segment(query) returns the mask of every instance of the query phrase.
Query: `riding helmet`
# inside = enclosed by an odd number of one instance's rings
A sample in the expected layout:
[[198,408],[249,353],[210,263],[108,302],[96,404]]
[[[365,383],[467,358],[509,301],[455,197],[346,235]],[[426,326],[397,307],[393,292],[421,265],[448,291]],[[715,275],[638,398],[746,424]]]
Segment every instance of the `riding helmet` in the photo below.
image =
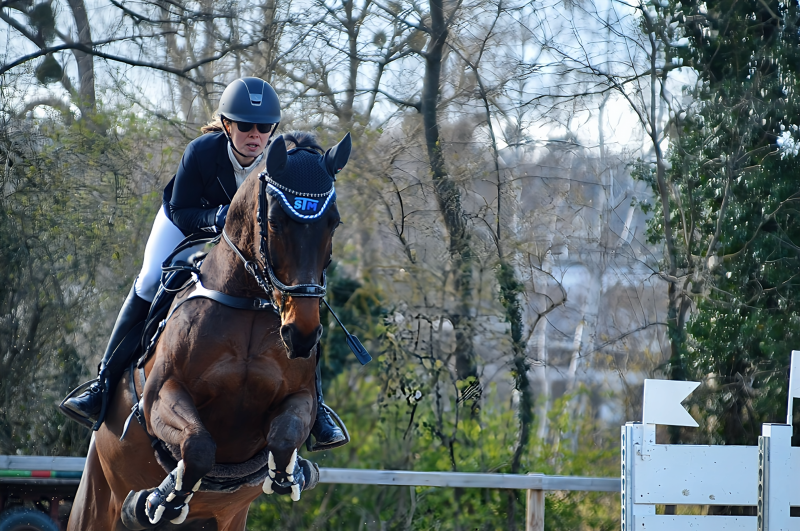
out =
[[226,87],[220,99],[218,112],[220,116],[236,122],[259,123],[270,123],[275,124],[281,121],[280,104],[275,90],[264,80],[254,77],[244,77],[235,80]]

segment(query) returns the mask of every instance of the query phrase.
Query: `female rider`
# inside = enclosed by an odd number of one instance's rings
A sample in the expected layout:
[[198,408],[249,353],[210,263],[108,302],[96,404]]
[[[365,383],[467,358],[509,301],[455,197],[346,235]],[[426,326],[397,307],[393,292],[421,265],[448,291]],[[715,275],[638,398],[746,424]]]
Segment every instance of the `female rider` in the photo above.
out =
[[[100,418],[103,396],[112,397],[114,388],[131,361],[135,349],[119,348],[127,334],[139,323],[146,318],[160,283],[162,263],[185,236],[202,231],[218,233],[224,226],[228,208],[237,189],[262,160],[265,150],[280,121],[281,115],[277,94],[269,84],[259,78],[247,77],[233,81],[224,91],[220,100],[217,119],[201,129],[204,134],[193,141],[186,148],[176,174],[165,188],[162,207],[157,215],[145,249],[143,266],[119,314],[100,365],[98,377],[87,391],[75,397],[65,399],[59,407],[67,416],[96,430],[104,420]],[[318,393],[317,418],[312,430],[318,447],[329,447],[345,441],[345,436],[322,405],[322,394]]]

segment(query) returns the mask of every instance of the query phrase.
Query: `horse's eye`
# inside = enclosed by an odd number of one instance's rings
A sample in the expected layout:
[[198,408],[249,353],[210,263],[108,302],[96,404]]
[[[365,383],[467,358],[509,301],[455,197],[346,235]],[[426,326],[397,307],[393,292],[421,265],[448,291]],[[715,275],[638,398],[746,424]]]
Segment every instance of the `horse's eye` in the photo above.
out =
[[276,232],[280,230],[281,230],[282,226],[279,220],[273,219],[270,218],[269,220],[268,218],[269,228]]

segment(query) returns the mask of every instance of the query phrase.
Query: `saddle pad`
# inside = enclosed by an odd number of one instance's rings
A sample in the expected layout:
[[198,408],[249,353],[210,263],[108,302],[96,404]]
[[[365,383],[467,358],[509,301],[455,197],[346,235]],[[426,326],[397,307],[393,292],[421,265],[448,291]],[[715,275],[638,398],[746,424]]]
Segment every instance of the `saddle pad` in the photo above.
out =
[[[265,448],[246,462],[234,464],[224,464],[216,463],[211,470],[203,479],[199,491],[232,493],[243,487],[261,486],[268,476],[269,471],[268,460],[269,450]],[[158,462],[167,473],[172,472],[181,458],[180,447],[159,440],[162,452],[156,447],[155,455]]]

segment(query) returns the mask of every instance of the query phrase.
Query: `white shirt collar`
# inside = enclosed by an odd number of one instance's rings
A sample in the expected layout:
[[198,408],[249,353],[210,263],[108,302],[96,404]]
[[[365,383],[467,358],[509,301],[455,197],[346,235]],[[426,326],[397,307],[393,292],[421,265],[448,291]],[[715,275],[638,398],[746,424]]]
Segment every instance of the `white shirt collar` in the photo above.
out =
[[236,158],[230,143],[228,141],[227,146],[228,155],[233,167],[237,190],[251,172],[259,163],[264,155],[263,151],[258,157],[256,157],[252,164],[246,167],[243,167]]

